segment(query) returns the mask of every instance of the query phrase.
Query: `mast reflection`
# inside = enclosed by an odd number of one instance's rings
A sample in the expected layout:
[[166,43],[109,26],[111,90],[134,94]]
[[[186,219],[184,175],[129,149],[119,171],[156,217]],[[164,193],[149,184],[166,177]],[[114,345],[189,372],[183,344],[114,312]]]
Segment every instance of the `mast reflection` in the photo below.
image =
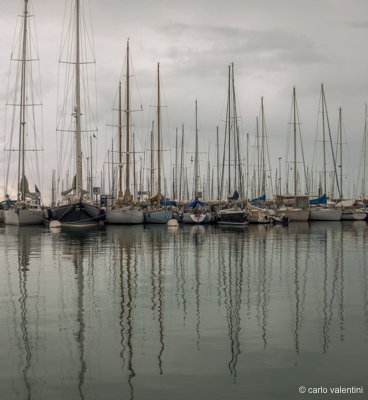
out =
[[141,232],[140,227],[130,227],[129,232],[117,226],[109,226],[107,231],[109,239],[114,242],[117,252],[117,259],[115,263],[118,270],[119,300],[120,306],[119,315],[120,341],[121,349],[119,353],[122,360],[122,368],[126,367],[128,372],[127,379],[130,395],[129,399],[134,400],[134,379],[136,375],[134,364],[134,310],[136,307],[137,269],[137,253],[136,248],[140,245],[139,233]]
[[[6,235],[14,242],[14,238],[17,245],[16,251],[17,259],[17,282],[18,290],[13,287],[11,265],[9,259],[6,260],[7,268],[8,286],[10,293],[10,301],[12,304],[14,333],[20,357],[19,362],[19,370],[23,384],[24,395],[23,398],[29,400],[37,398],[40,388],[36,388],[31,374],[37,361],[38,349],[40,339],[39,332],[39,320],[40,314],[39,310],[40,302],[40,265],[38,262],[35,269],[31,272],[31,257],[37,257],[40,252],[41,242],[40,237],[42,230],[38,227],[28,227],[6,226]],[[16,384],[16,391],[19,395],[21,388]]]

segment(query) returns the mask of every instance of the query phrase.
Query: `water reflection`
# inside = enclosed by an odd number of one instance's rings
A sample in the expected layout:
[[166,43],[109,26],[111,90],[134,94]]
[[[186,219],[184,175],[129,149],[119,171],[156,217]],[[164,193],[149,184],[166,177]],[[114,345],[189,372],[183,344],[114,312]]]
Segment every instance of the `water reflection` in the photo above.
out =
[[[74,316],[76,324],[73,335],[75,339],[78,359],[77,384],[78,398],[82,399],[82,400],[86,398],[85,390],[85,381],[87,372],[86,351],[86,334],[87,336],[85,318],[85,279],[84,264],[85,254],[88,250],[87,241],[88,243],[88,233],[76,231],[76,232],[59,233],[63,238],[63,252],[65,256],[70,259],[73,269],[76,294],[74,310]],[[64,295],[64,287],[61,292],[62,296],[61,301],[63,305],[64,313],[66,305]],[[63,264],[59,267],[63,268]]]
[[[0,232],[1,257],[6,261],[1,277],[7,288],[7,302],[6,320],[12,331],[5,343],[11,350],[15,373],[5,398],[39,399],[57,397],[63,392],[65,398],[92,399],[103,398],[107,385],[112,398],[148,399],[154,394],[161,398],[165,388],[195,385],[207,370],[215,372],[219,384],[236,397],[233,387],[243,388],[237,393],[246,394],[247,388],[240,376],[250,376],[263,362],[279,364],[279,354],[288,354],[283,368],[307,368],[312,353],[314,360],[336,359],[343,352],[365,351],[363,347],[368,335],[368,318],[367,225],[363,223],[327,223],[280,226],[250,226],[244,229],[186,226],[171,230],[164,226],[108,227],[82,233],[61,231],[52,235],[44,228],[7,228]],[[50,353],[59,360],[52,372],[43,366],[50,365]],[[349,373],[360,374],[353,364],[349,365]],[[334,371],[334,366],[330,362],[327,367]]]
[[[28,399],[37,398],[38,393],[41,391],[42,385],[35,388],[33,384],[33,374],[38,357],[40,337],[39,329],[40,317],[40,307],[42,307],[40,296],[40,274],[37,266],[31,264],[31,259],[39,257],[41,245],[39,238],[40,234],[40,229],[31,227],[20,228],[15,226],[7,226],[5,231],[6,237],[6,250],[5,259],[7,283],[9,294],[9,298],[14,336],[18,353],[18,360],[17,367],[22,384],[18,383],[16,378],[13,377],[13,389],[17,396]],[[11,253],[15,253],[16,257],[17,273],[15,273],[15,265],[11,261]],[[14,249],[14,242],[16,245]]]

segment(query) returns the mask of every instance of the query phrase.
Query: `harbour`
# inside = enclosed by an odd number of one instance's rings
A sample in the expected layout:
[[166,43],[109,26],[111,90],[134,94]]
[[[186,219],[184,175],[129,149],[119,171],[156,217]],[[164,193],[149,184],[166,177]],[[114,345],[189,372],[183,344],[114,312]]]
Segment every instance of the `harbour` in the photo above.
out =
[[314,3],[232,1],[226,2],[132,2],[85,0],[65,0],[56,3],[37,0],[18,0],[5,5],[0,16],[0,55],[0,70],[0,120],[1,124],[0,226],[0,398],[6,400],[118,400],[195,399],[228,400],[294,400],[308,396],[335,399],[354,394],[359,400],[367,391],[368,328],[368,122],[367,89],[360,79],[368,62],[364,39],[366,4],[359,0],[354,8],[343,3],[319,2],[318,9]]

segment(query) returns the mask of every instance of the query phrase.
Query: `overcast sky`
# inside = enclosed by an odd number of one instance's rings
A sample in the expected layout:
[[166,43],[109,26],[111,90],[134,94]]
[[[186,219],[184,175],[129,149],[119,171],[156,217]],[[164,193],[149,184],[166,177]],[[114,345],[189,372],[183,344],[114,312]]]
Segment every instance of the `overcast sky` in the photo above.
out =
[[[126,38],[130,38],[134,70],[144,111],[139,119],[143,121],[142,136],[148,137],[149,116],[155,82],[156,64],[160,60],[163,87],[167,109],[166,135],[172,147],[175,140],[175,128],[185,122],[188,134],[194,130],[194,101],[198,98],[200,139],[201,151],[207,151],[209,142],[215,147],[216,124],[223,125],[226,109],[228,63],[234,62],[239,115],[242,119],[242,134],[254,134],[256,117],[259,113],[260,97],[264,98],[272,165],[276,168],[278,157],[285,157],[292,88],[296,86],[307,161],[311,162],[316,133],[320,83],[325,83],[326,96],[333,135],[337,132],[338,107],[342,106],[348,152],[352,169],[358,170],[364,124],[364,105],[368,100],[368,45],[368,3],[364,0],[231,0],[225,1],[211,0],[163,1],[90,0],[96,53],[99,141],[102,148],[105,142],[106,124],[109,119],[125,54]],[[47,0],[32,0],[35,16],[42,75],[45,155],[45,172],[55,168],[56,102],[59,51],[65,1]],[[3,128],[10,54],[20,0],[0,0],[0,84],[1,124]],[[50,176],[44,176],[46,185],[50,187]],[[0,141],[4,142],[4,133],[2,128]]]

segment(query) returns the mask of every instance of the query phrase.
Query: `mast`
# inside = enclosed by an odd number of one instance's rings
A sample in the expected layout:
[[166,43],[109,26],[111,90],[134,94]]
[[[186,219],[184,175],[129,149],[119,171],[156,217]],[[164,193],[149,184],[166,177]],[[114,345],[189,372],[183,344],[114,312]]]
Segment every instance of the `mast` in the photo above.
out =
[[[234,128],[234,146],[235,160],[236,160],[234,168],[235,168],[235,177],[234,185],[235,183],[235,189],[239,192],[242,197],[243,193],[243,180],[241,164],[240,148],[239,131],[237,111],[236,102],[235,86],[234,69],[234,63],[231,64],[232,80],[232,86],[233,108],[233,116],[234,120],[233,124]],[[236,176],[238,176],[238,179],[236,179]]]
[[[293,124],[294,144],[294,193],[295,199],[296,201],[297,191],[297,167],[296,169],[297,163],[297,149],[296,140],[297,135],[296,126],[296,90],[294,86],[293,88],[293,118],[294,122]],[[280,173],[281,175],[281,171],[280,169]]]
[[78,198],[82,198],[82,161],[81,138],[81,112],[80,108],[81,104],[81,99],[80,95],[81,91],[80,84],[80,77],[81,73],[80,68],[80,0],[76,0],[76,60],[75,67],[76,79],[75,83],[76,97],[76,102],[74,112],[75,119],[76,125],[75,135],[76,163],[76,186],[75,191]]
[[326,115],[326,119],[329,137],[331,151],[333,164],[334,168],[334,177],[336,177],[336,182],[339,195],[341,197],[340,183],[339,182],[336,167],[336,160],[332,143],[331,132],[329,121],[325,96],[324,92],[323,83],[322,86],[322,102],[323,124],[323,137],[324,159],[324,174],[325,194],[326,192],[326,187],[327,189],[326,182],[326,164],[325,143],[325,129],[324,118]]
[[126,177],[125,200],[131,200],[130,189],[130,149],[129,145],[130,135],[130,96],[129,77],[130,79],[129,72],[129,38],[127,41],[127,51],[126,74]]
[[177,187],[178,185],[178,175],[177,171],[178,167],[178,128],[176,128],[176,132],[175,151],[175,157],[174,182],[174,191],[173,195],[174,199],[177,199],[178,193]]
[[93,201],[93,166],[93,151],[92,142],[92,138],[90,135],[90,192],[91,200]]
[[198,188],[198,134],[197,115],[197,100],[195,100],[195,160],[194,164],[195,182],[195,189],[194,198],[197,198]]
[[261,124],[262,144],[262,151],[261,155],[262,167],[262,191],[261,195],[263,196],[264,195],[266,190],[265,187],[265,179],[266,175],[265,170],[265,125],[264,110],[264,106],[263,97],[261,97]]
[[56,198],[55,193],[56,195],[55,184],[55,169],[53,169],[52,172],[52,182],[51,199],[51,206],[54,207],[56,202]]
[[260,185],[261,180],[260,177],[260,155],[259,136],[259,119],[260,118],[256,117],[256,138],[257,156],[257,190],[256,197],[260,195],[261,190]]
[[246,198],[248,201],[248,195],[249,177],[249,133],[247,133],[247,157],[246,155],[247,161],[247,166],[246,183]]
[[[181,153],[180,172],[179,192],[179,201],[183,200],[182,199],[182,194],[184,195],[183,175],[183,171],[184,165],[183,167],[184,159],[183,161],[184,155],[184,124],[182,124],[182,134]],[[182,190],[183,188],[183,192]]]
[[154,121],[152,121],[151,139],[151,143],[150,148],[151,146],[150,155],[150,195],[152,198],[154,187]]
[[344,200],[343,199],[343,186],[342,182],[343,174],[343,165],[342,142],[342,109],[340,106],[339,111],[339,130],[340,150],[340,201]]
[[230,94],[231,82],[231,67],[229,64],[228,69],[228,116],[227,114],[228,122],[228,173],[228,196],[230,195],[231,189],[231,167],[230,169],[231,161],[231,122],[230,118],[231,112],[231,98]]
[[323,190],[326,195],[327,195],[326,171],[326,150],[325,131],[325,112],[324,93],[324,87],[322,83],[321,86],[321,90],[322,110],[322,123],[323,143]]
[[25,135],[26,113],[26,72],[27,50],[27,35],[28,13],[28,0],[24,0],[24,18],[22,38],[21,82],[20,95],[20,114],[19,137],[18,171],[18,186],[17,201],[21,200],[25,202]]
[[135,143],[135,132],[133,132],[133,199],[137,198],[136,197],[136,186],[137,188],[136,179],[136,160]]
[[119,83],[119,109],[118,120],[119,118],[118,125],[118,136],[119,156],[119,189],[118,198],[121,198],[123,194],[122,191],[122,108],[121,87],[121,80]]
[[160,71],[159,69],[160,65],[158,62],[157,67],[157,136],[158,144],[157,142],[158,150],[158,158],[157,156],[158,162],[157,168],[158,170],[158,182],[157,191],[159,199],[157,200],[160,200],[161,194],[161,109],[160,88]]
[[219,163],[219,129],[217,125],[216,130],[216,139],[217,145],[216,143],[217,153],[217,199],[220,200],[220,180]]
[[363,177],[362,194],[363,200],[365,199],[366,189],[366,166],[367,146],[367,116],[368,118],[367,104],[365,104],[365,116],[364,135],[364,139],[363,144],[364,142],[363,153]]

